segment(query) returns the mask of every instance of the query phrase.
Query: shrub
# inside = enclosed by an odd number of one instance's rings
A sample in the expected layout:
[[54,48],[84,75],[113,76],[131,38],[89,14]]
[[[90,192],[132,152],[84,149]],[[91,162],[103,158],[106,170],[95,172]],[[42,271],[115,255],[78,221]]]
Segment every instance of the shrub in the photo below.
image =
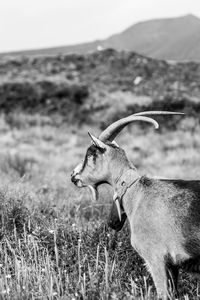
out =
[[7,153],[9,154],[3,155],[2,155],[0,163],[0,167],[3,172],[8,174],[13,172],[17,174],[19,177],[23,177],[25,174],[30,173],[31,170],[36,161],[33,157],[27,157],[17,153],[15,154]]

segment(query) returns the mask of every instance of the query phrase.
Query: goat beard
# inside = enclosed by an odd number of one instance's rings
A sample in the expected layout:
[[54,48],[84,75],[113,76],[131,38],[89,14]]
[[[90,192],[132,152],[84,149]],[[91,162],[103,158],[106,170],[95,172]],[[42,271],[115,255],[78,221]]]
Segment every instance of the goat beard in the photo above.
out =
[[98,200],[99,196],[98,190],[97,189],[98,185],[93,185],[95,186],[91,185],[88,185],[88,187],[90,190],[92,196],[92,200],[95,202]]
[[105,181],[101,181],[93,185],[89,185],[87,186],[90,190],[92,196],[92,200],[95,202],[98,201],[99,197],[99,193],[98,188],[99,186],[105,184],[109,184]]

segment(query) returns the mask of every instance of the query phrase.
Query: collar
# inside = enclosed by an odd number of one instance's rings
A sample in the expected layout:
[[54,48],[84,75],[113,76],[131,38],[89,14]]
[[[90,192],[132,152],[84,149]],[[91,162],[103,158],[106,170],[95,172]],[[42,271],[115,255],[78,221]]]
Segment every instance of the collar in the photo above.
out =
[[140,177],[137,172],[137,171],[133,169],[129,169],[125,172],[124,172],[118,180],[115,186],[114,190],[114,194],[113,199],[115,202],[117,199],[122,207],[122,201],[123,197],[125,194],[128,188],[130,188]]

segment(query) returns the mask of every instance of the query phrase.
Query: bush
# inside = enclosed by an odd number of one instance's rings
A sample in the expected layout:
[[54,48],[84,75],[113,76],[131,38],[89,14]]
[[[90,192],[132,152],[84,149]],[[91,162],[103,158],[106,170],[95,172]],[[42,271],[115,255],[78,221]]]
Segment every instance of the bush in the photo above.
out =
[[1,157],[0,166],[1,171],[2,171],[7,174],[13,173],[13,172],[17,174],[20,178],[29,173],[30,175],[30,172],[33,166],[36,162],[36,160],[32,157],[26,157],[21,155],[17,153],[15,154],[7,153],[9,154],[4,155]]
[[56,112],[61,114],[65,114],[69,111],[75,110],[76,106],[80,107],[84,102],[84,100],[89,94],[87,85],[71,83],[67,81],[55,79],[43,79],[35,81],[31,80],[27,81],[8,81],[0,83],[0,109],[7,113],[16,110],[20,111],[21,110],[32,113],[35,112],[51,113]]

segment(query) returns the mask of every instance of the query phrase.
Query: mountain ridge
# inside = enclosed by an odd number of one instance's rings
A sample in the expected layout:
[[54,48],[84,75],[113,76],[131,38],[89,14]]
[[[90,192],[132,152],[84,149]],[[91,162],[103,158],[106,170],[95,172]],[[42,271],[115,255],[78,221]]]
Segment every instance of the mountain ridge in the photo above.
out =
[[[150,57],[158,59],[181,61],[200,61],[200,19],[192,14],[188,14],[180,17],[157,19],[139,22],[129,27],[120,33],[115,34],[105,39],[73,45],[32,50],[23,51],[8,53],[8,55],[50,55],[74,53],[83,54],[90,52],[107,48],[112,48],[119,51],[127,50],[137,52],[140,54]],[[5,55],[5,54],[0,54],[0,56]]]

